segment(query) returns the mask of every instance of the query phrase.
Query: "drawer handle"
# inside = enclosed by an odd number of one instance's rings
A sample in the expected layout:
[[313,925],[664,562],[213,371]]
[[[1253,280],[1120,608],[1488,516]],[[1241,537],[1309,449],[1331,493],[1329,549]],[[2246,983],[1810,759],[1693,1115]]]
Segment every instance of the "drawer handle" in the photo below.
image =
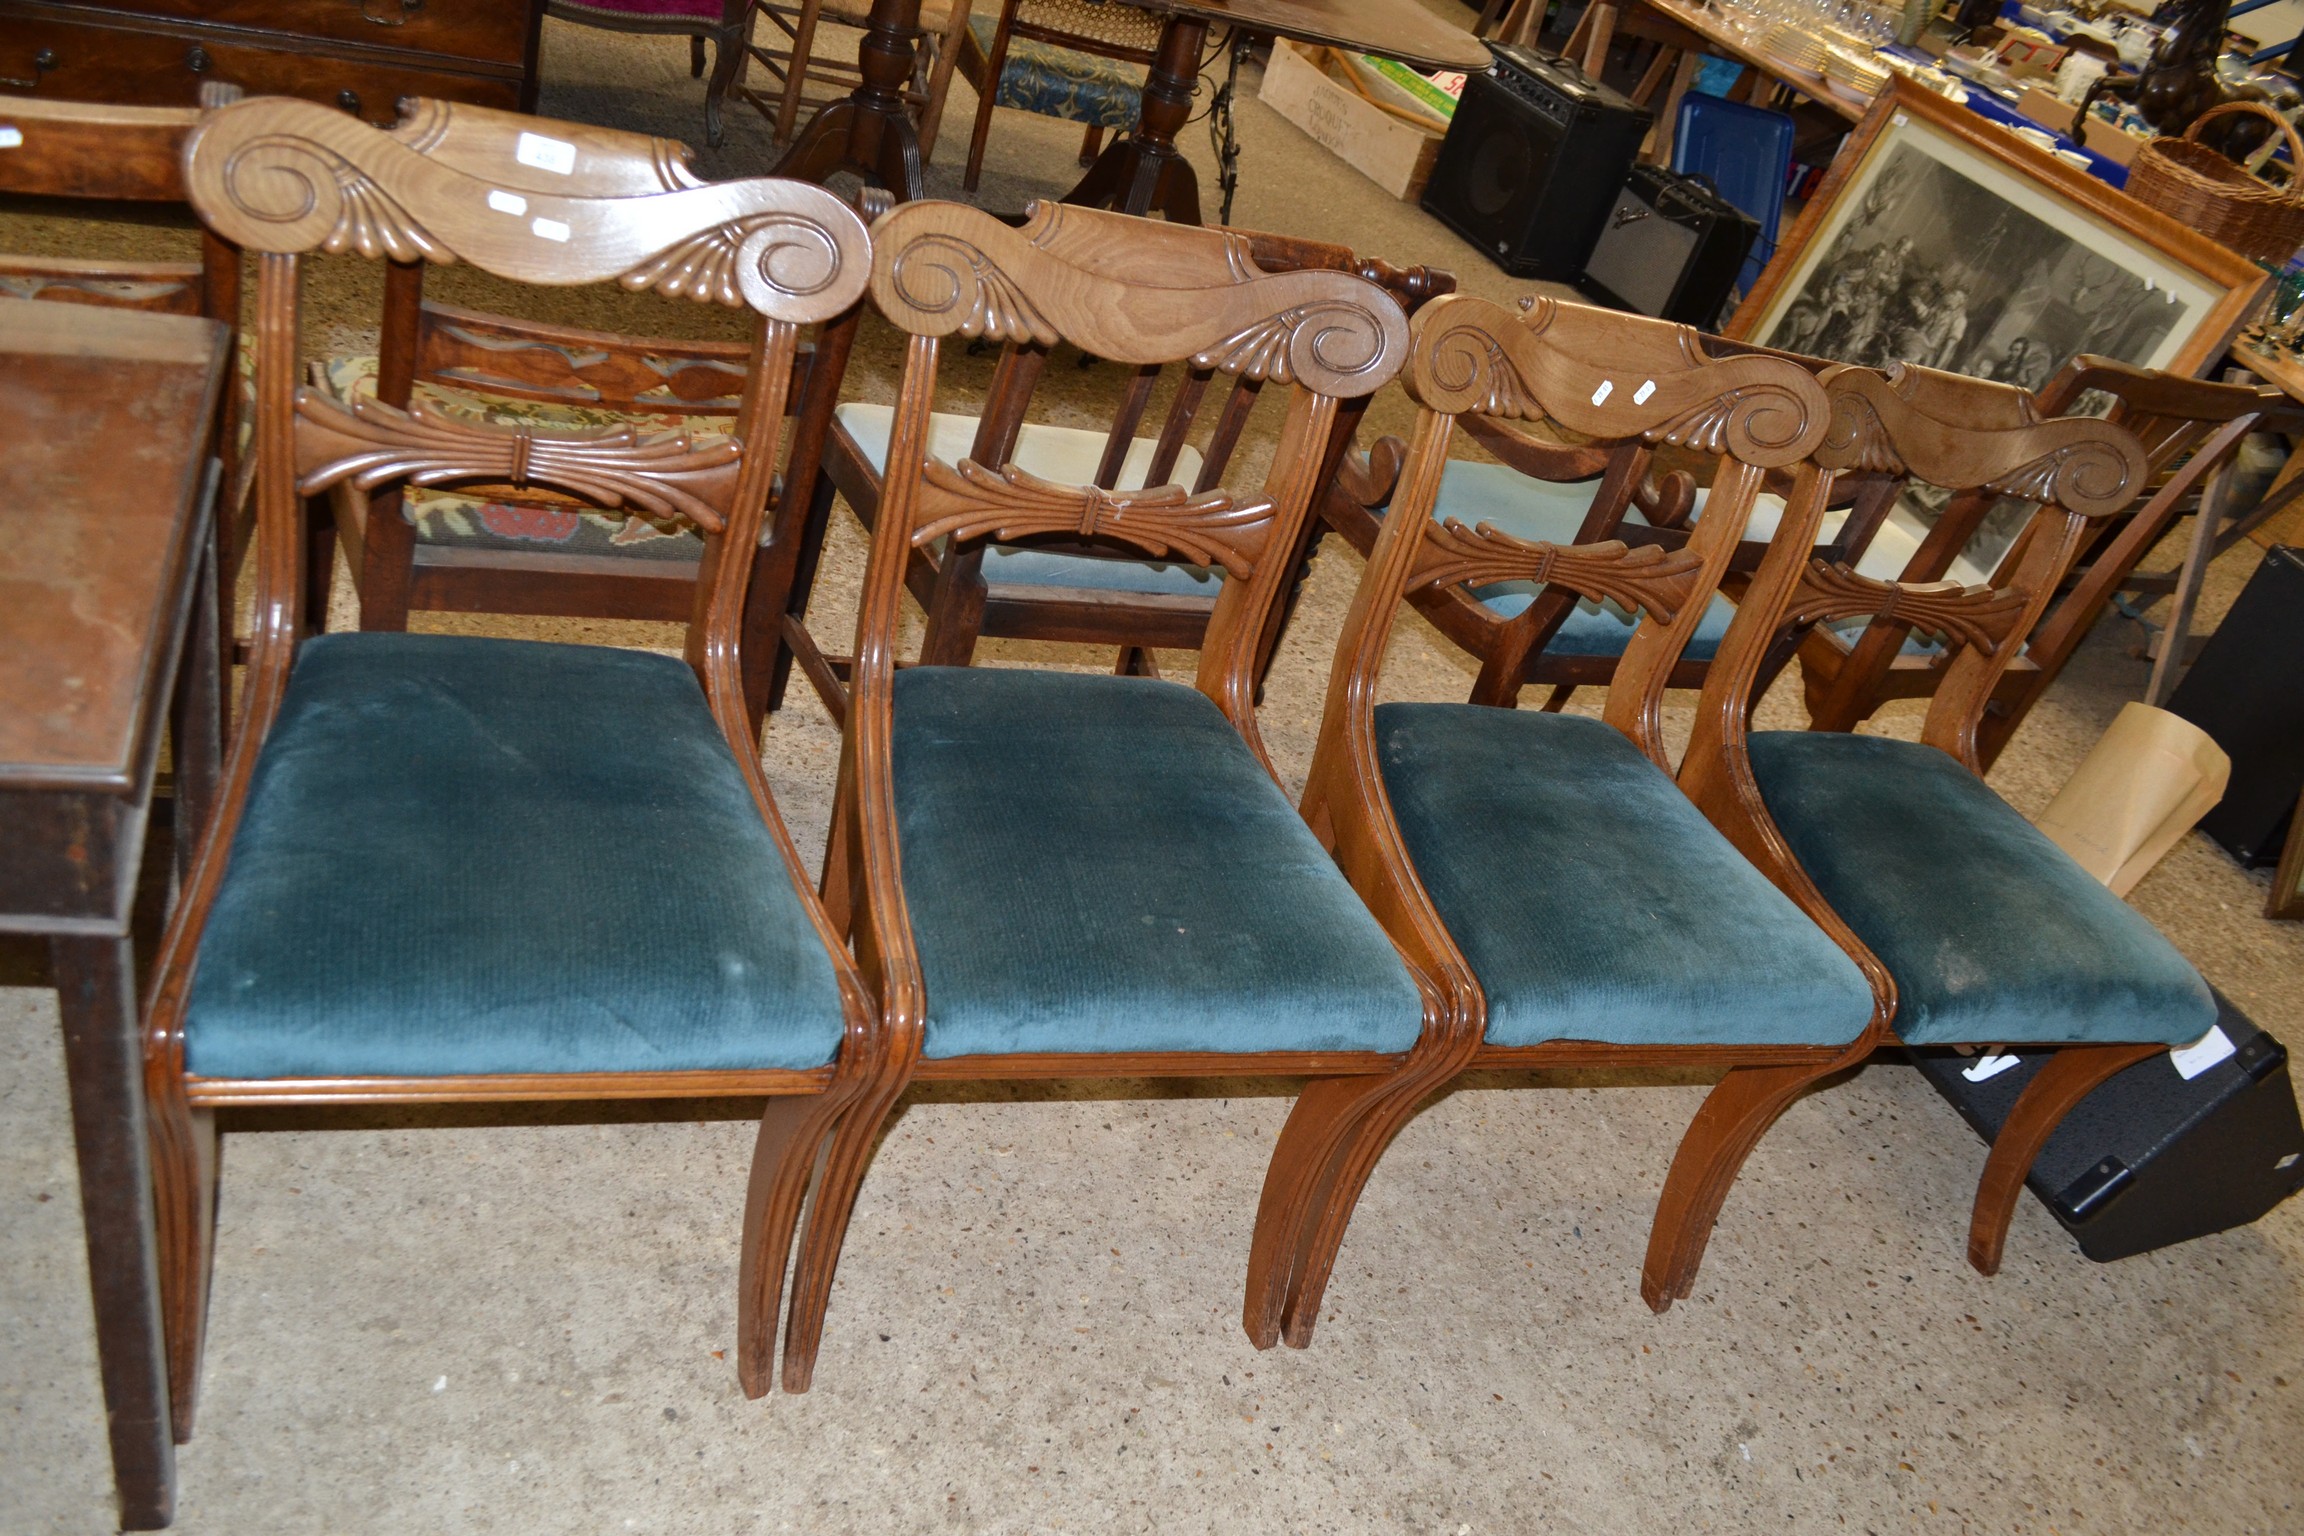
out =
[[212,59],[204,47],[196,44],[188,49],[185,58],[186,66],[193,74],[203,74],[212,67]]
[[25,89],[37,89],[42,76],[58,67],[59,57],[52,48],[42,48],[33,58],[33,74],[30,78],[0,77],[0,86]]
[[336,102],[341,109],[356,116],[360,114],[361,100],[358,93],[346,87],[338,92]]
[[358,0],[364,20],[377,25],[396,27],[405,25],[408,15],[422,8],[423,0]]

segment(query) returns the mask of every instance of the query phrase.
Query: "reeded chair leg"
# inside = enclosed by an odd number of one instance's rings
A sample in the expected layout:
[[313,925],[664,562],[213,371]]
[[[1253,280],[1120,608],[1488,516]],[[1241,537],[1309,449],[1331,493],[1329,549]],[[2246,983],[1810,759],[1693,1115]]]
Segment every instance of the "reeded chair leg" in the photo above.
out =
[[189,1108],[179,1095],[163,1094],[150,1103],[150,1136],[163,1328],[167,1346],[172,1426],[176,1443],[187,1443],[192,1433],[212,1267],[218,1148],[213,1112]]
[[2068,1112],[2090,1093],[2116,1074],[2166,1049],[2162,1044],[2132,1044],[2111,1046],[2065,1046],[2025,1086],[1991,1146],[1973,1210],[1967,1251],[1970,1264],[1986,1277],[1998,1273],[2015,1204],[2037,1154]]
[[880,1133],[904,1088],[908,1074],[894,1072],[872,1087],[840,1120],[831,1137],[801,1235],[783,1351],[783,1388],[788,1393],[804,1393],[810,1386],[836,1269],[856,1196]]
[[1734,1068],[1715,1086],[1682,1138],[1661,1195],[1642,1272],[1642,1299],[1658,1314],[1690,1293],[1717,1216],[1744,1161],[1763,1134],[1790,1105],[1818,1081],[1852,1063],[1837,1058],[1817,1065]]
[[821,1095],[772,1099],[762,1117],[750,1178],[743,1231],[739,1285],[738,1368],[742,1388],[751,1399],[766,1395],[772,1384],[777,1329],[794,1234],[829,1133],[837,1122],[849,1096],[830,1092]]

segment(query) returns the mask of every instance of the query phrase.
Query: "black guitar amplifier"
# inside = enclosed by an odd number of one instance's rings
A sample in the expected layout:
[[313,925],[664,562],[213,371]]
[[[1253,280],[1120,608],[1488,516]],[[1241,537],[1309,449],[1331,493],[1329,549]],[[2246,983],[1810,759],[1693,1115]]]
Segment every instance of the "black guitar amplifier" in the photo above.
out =
[[1758,234],[1758,223],[1722,198],[1705,180],[1646,165],[1632,167],[1576,285],[1600,304],[1710,329],[1715,326]]
[[[2218,1035],[2179,1054],[2159,1053],[2114,1076],[2074,1108],[2051,1135],[2029,1172],[2028,1187],[2092,1260],[2107,1262],[2253,1222],[2304,1185],[2304,1133],[2284,1048],[2218,994]],[[1995,1058],[1936,1049],[1911,1051],[1921,1072],[1987,1141],[1995,1137],[2022,1089],[2051,1055],[2016,1047]]]
[[2304,674],[2304,550],[2278,546],[2266,556],[2168,700],[2166,708],[2203,729],[2232,759],[2230,780],[2223,798],[2200,820],[2199,827],[2245,866],[2277,862],[2304,783]]
[[1572,282],[1582,270],[1653,116],[1589,77],[1569,61],[1516,46],[1490,44],[1497,61],[1491,72],[1470,78],[1427,182],[1421,205],[1513,275]]

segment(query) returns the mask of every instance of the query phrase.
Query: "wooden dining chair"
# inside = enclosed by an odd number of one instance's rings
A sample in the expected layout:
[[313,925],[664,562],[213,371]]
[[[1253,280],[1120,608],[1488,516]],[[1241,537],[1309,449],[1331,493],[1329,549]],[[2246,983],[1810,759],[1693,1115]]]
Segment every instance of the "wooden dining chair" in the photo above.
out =
[[[1016,463],[1042,480],[1121,491],[1174,483],[1198,493],[1220,485],[1261,397],[1266,375],[1254,368],[1227,369],[1215,354],[1129,370],[1106,428],[1065,425],[1034,405],[1053,348],[1035,335],[1020,335],[1001,346],[982,405],[934,412],[929,452],[951,463],[971,454],[983,463]],[[906,572],[907,588],[928,616],[923,662],[965,666],[983,636],[1113,646],[1121,671],[1152,673],[1151,649],[1199,649],[1224,585],[1220,567],[1183,559],[1147,560],[1105,548],[1015,547],[996,542],[948,551],[936,546],[916,551]],[[839,379],[861,314],[827,327],[818,345],[819,371],[802,406],[790,474],[796,488],[822,453],[799,547],[767,702],[779,706],[794,661],[837,721],[844,710],[848,657],[824,651],[805,621],[836,492],[868,530],[875,526],[896,408],[873,402],[836,399],[822,387]],[[1231,230],[1254,270],[1267,274],[1320,271],[1355,274],[1383,288],[1407,312],[1456,285],[1452,273],[1425,267],[1397,268],[1321,241]],[[1309,547],[1298,534],[1287,595],[1269,619],[1257,653],[1260,683],[1307,565]],[[1323,484],[1341,456],[1368,402],[1365,396],[1338,401],[1332,436],[1319,455]],[[1231,374],[1212,413],[1209,390],[1219,371]],[[1159,422],[1155,435],[1142,435],[1149,415]],[[1153,410],[1165,377],[1165,405]]]
[[[1621,540],[1675,551],[1685,545],[1710,493],[1698,478],[1710,471],[1700,460],[1637,440],[1602,445],[1558,436],[1485,413],[1468,412],[1457,424],[1489,459],[1453,459],[1445,466],[1432,509],[1434,519],[1490,525],[1524,540],[1568,544]],[[1441,633],[1481,663],[1469,699],[1481,704],[1514,704],[1530,683],[1550,687],[1544,708],[1559,710],[1579,687],[1600,684],[1615,676],[1638,617],[1620,603],[1577,596],[1527,581],[1417,587],[1409,599]],[[1374,549],[1403,463],[1404,445],[1382,438],[1363,453],[1345,455],[1319,506],[1322,526],[1339,534],[1366,558]],[[1673,668],[1670,687],[1701,688],[1733,616],[1736,597],[1771,539],[1790,482],[1780,471],[1764,482],[1746,538]],[[1819,555],[1852,560],[1861,556],[1887,517],[1894,495],[1884,481],[1844,487],[1819,531]],[[1706,336],[1706,355],[1772,355],[1818,371],[1824,363]]]
[[[1396,372],[1408,337],[1399,308],[1380,288],[1346,272],[1259,272],[1244,235],[1040,203],[1020,230],[965,205],[915,201],[874,221],[873,304],[908,337],[889,464],[865,576],[857,619],[856,663],[823,884],[827,910],[849,936],[882,1010],[882,1074],[838,1128],[797,1261],[784,1353],[785,1388],[806,1386],[854,1190],[885,1116],[911,1080],[1383,1071],[1447,1015],[1442,999],[1419,984],[1286,800],[1259,739],[1252,694],[1256,641],[1290,574],[1279,559],[1304,516],[1339,399],[1377,390]],[[939,453],[934,419],[941,348],[953,337],[1052,346],[1061,338],[1128,367],[1202,356],[1287,389],[1287,416],[1262,486],[1115,490],[1052,483],[1013,463],[967,450]],[[1219,567],[1225,574],[1195,684],[1083,672],[895,663],[911,554],[942,541],[1105,546]],[[775,1318],[756,1305],[739,1350],[748,1391],[767,1389]]]
[[[347,480],[329,490],[329,518],[316,522],[308,610],[315,624],[324,621],[335,545],[342,546],[365,630],[404,630],[413,611],[440,611],[684,621],[693,609],[705,545],[700,529],[676,510],[600,505],[555,486],[366,486]],[[313,383],[344,405],[366,398],[404,409],[415,402],[462,419],[543,430],[729,433],[744,395],[747,344],[618,335],[431,303],[424,299],[424,260],[388,261],[378,353],[336,355],[313,364]],[[700,188],[687,146],[667,140],[414,97],[389,133],[415,154],[468,173],[487,168],[492,211],[509,220],[537,196],[621,197]],[[754,559],[744,640],[747,708],[756,722],[762,716],[793,550],[778,549],[772,517]],[[697,252],[692,282],[728,284],[723,255]],[[816,351],[802,346],[785,400],[801,400]]]
[[[767,789],[743,706],[736,654],[752,548],[766,508],[799,328],[855,301],[869,266],[866,231],[847,205],[815,186],[763,179],[623,197],[531,194],[520,217],[491,206],[519,137],[431,157],[332,108],[268,97],[213,113],[196,128],[186,156],[191,201],[218,234],[256,252],[257,633],[222,802],[164,936],[149,1003],[146,1057],[170,1373],[179,1435],[189,1433],[210,1268],[219,1106],[771,1095],[746,1220],[751,1251],[777,1267],[809,1182],[814,1146],[861,1084],[875,1018],[853,966],[819,906]],[[300,381],[300,261],[318,251],[467,262],[508,280],[552,286],[602,282],[755,312],[743,397],[730,436],[510,430],[364,399],[347,406]],[[347,633],[304,639],[304,504],[347,477],[369,484],[555,483],[598,504],[681,512],[706,532],[705,567],[682,661],[642,651],[465,636]],[[568,137],[575,127],[526,117],[524,131]]]
[[960,69],[978,95],[963,183],[966,191],[977,191],[994,109],[1017,109],[1083,124],[1084,137],[1078,160],[1083,167],[1095,162],[1103,133],[1131,131],[1140,117],[1142,92],[1160,40],[1162,19],[1158,12],[1109,0],[1000,0],[996,15],[976,15],[961,38]]
[[[2090,519],[2081,548],[2047,610],[2001,676],[1978,729],[1979,762],[1987,770],[2119,592],[2155,597],[2173,589],[2173,577],[2139,574],[2136,568],[2186,512],[2215,504],[2226,468],[2252,433],[2295,429],[2299,411],[2279,390],[2178,377],[2083,353],[2040,390],[2036,408],[2046,418],[2109,399],[2110,419],[2133,433],[2144,448],[2150,477],[2136,507],[2124,515]],[[1813,729],[1851,731],[1889,700],[1929,697],[1942,685],[1954,656],[1943,645],[1900,622],[1875,618],[1858,625],[1819,625],[1801,640],[1799,656]],[[1988,518],[2021,518],[2025,506],[1980,492],[1950,501],[1906,562],[1899,580],[1924,583],[1946,579]],[[2013,542],[1996,564],[2009,576],[2027,551]],[[2266,510],[2268,516],[2304,488],[2297,480]]]
[[2043,417],[2031,396],[2010,386],[1901,366],[1885,375],[1839,368],[1822,377],[1834,400],[1833,434],[1816,458],[1830,472],[1893,472],[1959,493],[1978,492],[2034,504],[2021,559],[1990,584],[1882,582],[1820,559],[1801,572],[1782,610],[1782,639],[1843,617],[1874,616],[1936,634],[1953,654],[1917,741],[1823,731],[1748,731],[1749,689],[1726,688],[1698,718],[1681,781],[1706,808],[1735,803],[1759,823],[1769,856],[1788,857],[1887,970],[1898,1000],[1891,1043],[1924,1048],[1988,1043],[2053,1048],[2056,1055],[2027,1085],[1992,1146],[1972,1217],[1968,1257],[1985,1274],[1996,1270],[2016,1197],[2038,1149],[2072,1106],[2114,1072],[2209,1029],[2217,1010],[2199,973],[2138,913],[2115,896],[1982,782],[1978,739],[1988,703],[2084,542],[2089,520],[2119,515],[2149,479],[2151,461],[2133,433],[2105,420]]
[[[845,97],[862,82],[860,59],[826,58],[817,47],[818,30],[824,22],[856,30],[868,29],[869,4],[825,6],[822,0],[726,0],[732,9],[746,10],[744,71],[755,64],[777,84],[773,94],[748,87],[740,74],[735,88],[770,120],[777,144],[791,143],[804,107],[825,105]],[[970,22],[971,0],[921,0],[912,81],[904,95],[914,117],[920,162],[931,160],[950,86]],[[759,43],[753,19],[764,22],[785,39],[781,45]],[[812,99],[807,92],[812,83],[825,87],[826,94]]]
[[[1304,1089],[1274,1149],[1258,1215],[1243,1311],[1256,1346],[1308,1344],[1349,1216],[1383,1149],[1435,1090],[1469,1067],[1727,1068],[1682,1140],[1661,1193],[1641,1294],[1659,1312],[1688,1291],[1716,1216],[1745,1155],[1793,1098],[1870,1051],[1894,1004],[1877,965],[1800,880],[1779,881],[1738,852],[1733,804],[1711,820],[1676,786],[1662,731],[1662,698],[1744,536],[1762,485],[1773,472],[1790,471],[1786,502],[1706,688],[1709,702],[1740,656],[1756,665],[1771,633],[1770,609],[1811,554],[1829,486],[1811,459],[1830,423],[1826,396],[1807,369],[1773,356],[1710,357],[1689,327],[1541,298],[1516,314],[1482,298],[1439,299],[1416,318],[1404,381],[1419,410],[1396,492],[1339,638],[1302,813],[1390,934],[1454,1009],[1388,1076],[1324,1076]],[[1639,618],[1609,683],[1605,717],[1454,703],[1377,703],[1378,682],[1402,605],[1427,588],[1524,580],[1619,603]],[[1567,433],[1619,465],[1638,462],[1622,448],[1685,450],[1710,459],[1711,506],[1682,546],[1548,543],[1432,515],[1457,424],[1473,416]]]

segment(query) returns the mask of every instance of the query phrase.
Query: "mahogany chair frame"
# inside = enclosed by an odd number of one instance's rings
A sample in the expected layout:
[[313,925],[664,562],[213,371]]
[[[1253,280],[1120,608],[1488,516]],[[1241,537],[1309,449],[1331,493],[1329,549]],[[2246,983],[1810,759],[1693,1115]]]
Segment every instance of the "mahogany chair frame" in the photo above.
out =
[[[2052,603],[2001,677],[1979,728],[1979,759],[1987,771],[2119,591],[2165,592],[2175,586],[2171,577],[2137,576],[2136,567],[2186,511],[2216,503],[2225,471],[2247,436],[2259,431],[2295,430],[2300,412],[2277,388],[2214,383],[2137,368],[2083,353],[2037,393],[2036,408],[2043,417],[2061,416],[2100,392],[2115,401],[2109,419],[2132,432],[2144,448],[2150,475],[2141,505],[2123,519],[2103,518],[2090,524],[2080,553]],[[1952,660],[1948,653],[1904,654],[1911,626],[1877,618],[1851,641],[1828,629],[1814,629],[1800,642],[1799,655],[1813,729],[1850,731],[1890,699],[1929,697],[1942,684]],[[1900,575],[1905,582],[1939,582],[1999,500],[1991,494],[1954,497]],[[2276,511],[2304,487],[2303,480],[2283,488],[2265,510]],[[2009,575],[2025,553],[2019,544],[2003,557],[2001,576]]]
[[[2112,518],[2129,507],[2153,473],[2148,449],[2125,426],[2095,418],[2048,418],[2032,396],[2011,386],[1897,364],[1885,374],[1837,366],[1821,376],[1834,401],[1833,433],[1815,460],[1828,474],[1881,473],[1914,478],[1988,501],[2007,495],[2037,504],[2015,555],[1989,585],[1877,580],[1821,558],[1806,562],[1775,611],[1776,647],[1832,619],[1866,616],[1942,634],[1951,653],[1919,738],[1981,777],[1983,720],[1998,687],[2086,543],[2091,521]],[[2161,1045],[2065,1045],[2026,1086],[1990,1150],[1972,1216],[1967,1254],[1980,1273],[1996,1272],[2014,1205],[2035,1155],[2069,1110],[2110,1076],[2166,1047]],[[1728,831],[1721,812],[1737,806],[1735,841],[1775,877],[1809,883],[1765,806],[1746,748],[1752,690],[1730,687],[1707,695],[1680,773],[1683,787]],[[1891,1028],[1877,1045],[1900,1045]]]
[[[1663,1188],[1642,1275],[1642,1297],[1658,1312],[1689,1292],[1716,1216],[1745,1157],[1785,1107],[1820,1080],[1861,1060],[1884,1035],[1895,992],[1879,964],[1786,861],[1755,861],[1863,970],[1875,996],[1871,1017],[1854,1041],[1839,1046],[1631,1045],[1568,1038],[1520,1048],[1488,1044],[1485,994],[1413,867],[1377,759],[1374,714],[1380,672],[1403,602],[1466,582],[1537,580],[1640,610],[1642,618],[1609,684],[1605,719],[1670,776],[1660,710],[1680,655],[1740,549],[1755,498],[1772,473],[1789,472],[1791,495],[1709,677],[1699,710],[1720,711],[1722,695],[1744,692],[1765,660],[1773,613],[1810,553],[1832,486],[1811,460],[1826,433],[1830,406],[1809,370],[1774,356],[1713,357],[1693,329],[1544,298],[1514,314],[1486,300],[1457,295],[1420,313],[1403,381],[1420,409],[1397,489],[1339,639],[1303,812],[1397,944],[1451,1001],[1450,1019],[1388,1078],[1327,1077],[1306,1087],[1276,1145],[1258,1217],[1243,1319],[1256,1347],[1308,1345],[1351,1212],[1385,1147],[1432,1094],[1466,1069],[1721,1067],[1728,1069],[1684,1135]],[[1712,508],[1676,550],[1615,540],[1561,546],[1430,518],[1455,427],[1473,421],[1547,423],[1586,439],[1590,453],[1628,476],[1654,448],[1684,449],[1714,461]],[[1760,838],[1738,802],[1702,806],[1741,849]]]
[[[1536,434],[1488,412],[1466,412],[1457,421],[1467,437],[1504,465],[1533,480],[1561,483],[1594,482],[1592,499],[1572,542],[1580,545],[1612,540],[1677,550],[1691,537],[1698,461],[1636,439],[1606,444]],[[1618,672],[1618,656],[1553,654],[1547,645],[1573,611],[1577,598],[1566,591],[1547,591],[1515,616],[1501,616],[1461,585],[1416,587],[1407,598],[1443,635],[1482,663],[1469,697],[1474,704],[1516,705],[1522,689],[1532,683],[1551,687],[1543,708],[1557,711],[1578,687],[1607,683]],[[1319,505],[1320,527],[1342,535],[1364,558],[1372,557],[1386,519],[1379,513],[1400,487],[1406,445],[1387,436],[1361,452],[1345,453]],[[1848,515],[1816,552],[1834,560],[1859,558],[1893,506],[1892,487],[1877,479],[1842,489],[1834,500]],[[1731,597],[1740,594],[1769,543],[1750,539],[1733,556],[1719,589]],[[1827,363],[1705,335],[1700,344],[1706,357],[1767,355],[1818,371]],[[1684,655],[1674,662],[1668,686],[1680,690],[1702,688],[1713,661]],[[1784,496],[1793,486],[1789,472],[1773,471],[1763,488]],[[1781,662],[1763,669],[1763,687]],[[1636,509],[1644,521],[1627,521]]]
[[[737,655],[752,547],[766,509],[799,328],[851,303],[865,281],[868,245],[863,223],[835,196],[809,185],[760,178],[647,196],[534,195],[529,208],[573,232],[563,243],[486,209],[496,167],[511,164],[519,125],[562,134],[587,130],[523,117],[458,133],[453,154],[421,155],[393,136],[316,104],[266,97],[216,112],[196,128],[185,157],[192,203],[219,234],[257,252],[257,626],[243,709],[220,803],[162,941],[147,1014],[146,1087],[152,1111],[164,1310],[178,1437],[189,1435],[211,1261],[217,1108],[234,1105],[590,1100],[768,1094],[746,1214],[747,1260],[768,1266],[747,1285],[773,1293],[823,1136],[872,1077],[876,1012],[840,939],[824,917],[764,778],[743,702]],[[708,547],[685,654],[833,968],[843,1010],[844,1042],[831,1066],[812,1070],[699,1071],[456,1077],[229,1080],[187,1074],[183,1025],[200,942],[247,804],[258,756],[280,710],[303,635],[305,499],[354,474],[379,483],[552,482],[580,495],[690,513],[705,531]],[[701,446],[681,435],[514,432],[371,402],[350,409],[299,382],[299,261],[316,251],[472,263],[508,280],[560,286],[606,281],[692,301],[751,307],[758,317],[733,438]]]
[[[1256,722],[1254,683],[1259,638],[1288,581],[1287,555],[1305,517],[1341,399],[1371,393],[1394,376],[1407,345],[1406,319],[1383,291],[1352,274],[1329,271],[1260,272],[1245,235],[1038,203],[1021,229],[961,204],[913,202],[874,222],[873,303],[909,337],[888,462],[922,467],[887,481],[875,525],[857,620],[856,658],[823,882],[826,910],[853,947],[882,1009],[881,1075],[839,1126],[801,1244],[784,1347],[785,1389],[806,1386],[852,1199],[883,1121],[910,1081],[1294,1073],[1390,1073],[1396,1058],[1362,1052],[1089,1052],[923,1058],[923,1033],[930,1006],[906,899],[894,803],[893,683],[907,572],[916,551],[939,538],[1085,544],[1220,565],[1225,576],[1195,680],[1270,772]],[[1061,339],[1128,367],[1206,356],[1223,374],[1254,376],[1289,388],[1287,416],[1266,480],[1255,494],[1171,486],[1125,492],[1055,485],[983,456],[999,445],[1000,423],[987,416],[971,457],[953,466],[927,456],[940,347],[954,337],[1049,348]],[[754,1308],[738,1349],[747,1390],[766,1390],[774,1317]],[[1444,1030],[1453,1010],[1439,992],[1420,981],[1425,1034]]]
[[[750,348],[742,343],[622,336],[434,305],[423,300],[425,261],[393,259],[387,262],[375,397],[404,410],[418,382],[543,403],[688,418],[719,432],[728,430],[739,408]],[[363,630],[401,630],[414,610],[685,621],[693,609],[702,562],[424,544],[401,510],[401,490],[340,485],[331,494],[331,516],[316,523],[308,608],[316,625],[324,620],[332,572],[331,531],[351,569]],[[455,169],[487,168],[494,185],[518,201],[541,196],[630,197],[704,187],[683,143],[574,124],[556,125],[552,134],[572,152],[573,171],[539,170],[499,152],[508,135],[535,130],[533,118],[428,98],[412,98],[389,134],[414,152]],[[763,714],[786,582],[796,553],[776,519],[768,542],[755,551],[743,647],[748,711],[757,726]],[[564,511],[590,509],[584,498],[547,487],[489,487],[491,497]],[[787,401],[805,399],[816,352],[805,344],[795,356]]]
[[[906,588],[929,618],[920,664],[966,665],[982,636],[1113,646],[1122,672],[1152,674],[1151,649],[1198,650],[1208,632],[1217,598],[1096,588],[989,587],[984,577],[982,544],[951,554],[918,548],[906,568]],[[818,342],[818,369],[800,409],[787,483],[796,488],[813,480],[768,689],[768,708],[780,706],[795,661],[835,720],[845,716],[850,658],[825,652],[805,621],[835,494],[847,502],[867,531],[875,527],[883,492],[882,476],[836,418],[836,389],[862,317],[859,310],[826,327]],[[1381,287],[1409,315],[1429,299],[1455,290],[1454,274],[1420,265],[1402,269],[1331,244],[1258,232],[1227,231],[1243,245],[1250,270],[1263,273],[1349,272]],[[1005,464],[1012,453],[1053,349],[1028,335],[1004,341],[978,421],[977,461]],[[1180,358],[1145,479],[1148,486],[1167,484],[1201,418],[1220,360]],[[1219,486],[1266,381],[1252,370],[1233,373],[1206,434],[1193,495]],[[1166,367],[1136,366],[1124,387],[1092,483],[1108,491],[1116,485]],[[1292,583],[1267,622],[1257,657],[1260,685],[1309,563],[1308,529],[1295,537]],[[1369,397],[1339,400],[1333,429],[1320,457],[1320,485],[1335,473]],[[1084,546],[1065,553],[1099,553]]]

